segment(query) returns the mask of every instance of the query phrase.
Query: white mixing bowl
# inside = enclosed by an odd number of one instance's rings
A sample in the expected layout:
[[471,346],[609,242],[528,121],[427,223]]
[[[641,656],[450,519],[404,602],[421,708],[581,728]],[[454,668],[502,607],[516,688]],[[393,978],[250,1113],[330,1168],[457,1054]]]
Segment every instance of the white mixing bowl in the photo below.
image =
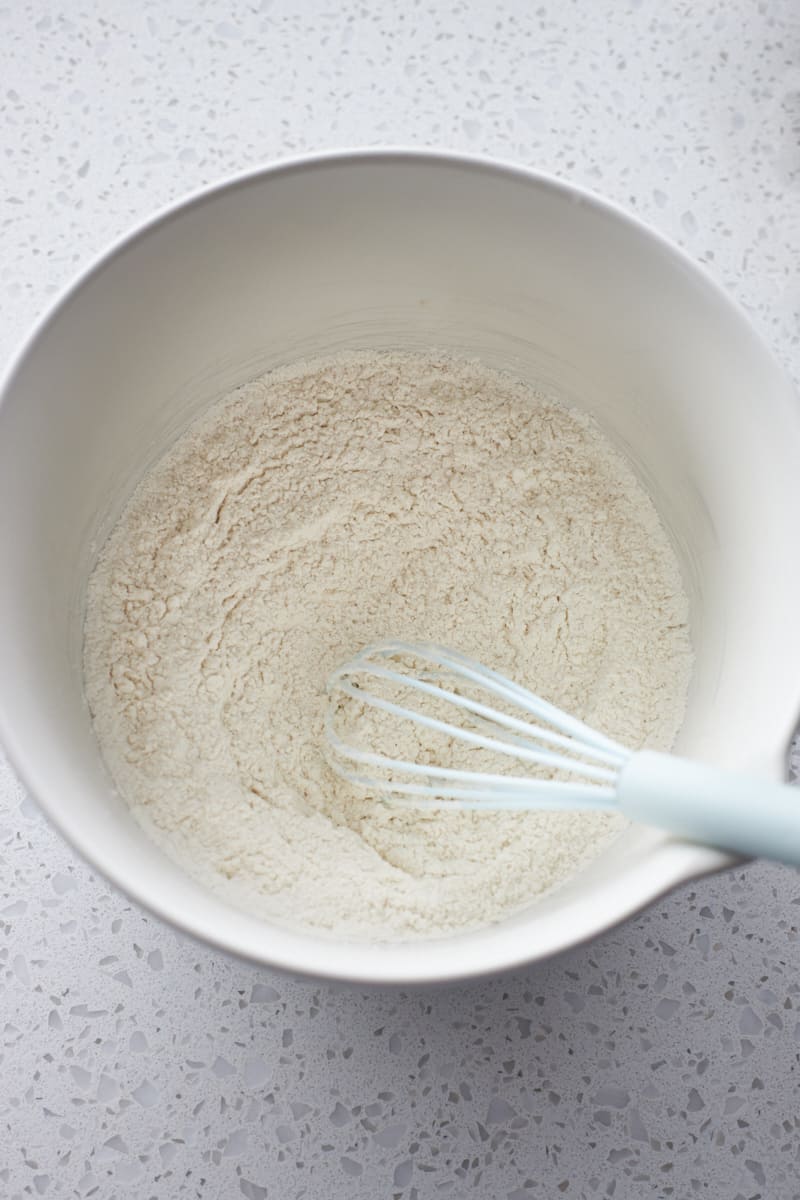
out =
[[688,259],[635,220],[584,192],[520,168],[450,154],[371,151],[304,158],[237,178],[167,210],[116,246],[70,288],[30,338],[5,381],[0,412],[0,735],[21,778],[57,826],[90,862],[140,903],[191,934],[246,958],[301,973],[377,983],[440,981],[497,971],[554,954],[615,924],[678,883],[733,861],[718,852],[633,828],[582,873],[544,901],[492,927],[428,942],[374,945],[288,932],[238,912],[188,878],[147,839],[109,783],[92,731],[80,676],[85,583],[100,544],[141,475],[182,427],[211,400],[276,364],[345,347],[453,348],[539,383],[592,412],[639,471],[673,537],[691,598],[696,670],[678,749],[688,755],[781,778],[800,703],[800,659],[794,634],[800,603],[800,560],[794,552],[800,500],[800,409],[786,380],[742,314]]

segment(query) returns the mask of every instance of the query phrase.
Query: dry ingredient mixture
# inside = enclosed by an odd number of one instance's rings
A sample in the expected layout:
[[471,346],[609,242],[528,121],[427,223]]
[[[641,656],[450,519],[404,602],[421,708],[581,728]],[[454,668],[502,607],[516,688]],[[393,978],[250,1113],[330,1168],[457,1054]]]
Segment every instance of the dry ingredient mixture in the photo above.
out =
[[90,580],[85,639],[85,687],[100,744],[115,782],[146,829],[187,871],[236,905],[280,923],[375,939],[429,936],[497,920],[574,873],[622,824],[609,814],[409,813],[355,792],[331,773],[322,756],[324,685],[328,671],[366,644],[387,636],[444,643],[485,661],[629,745],[669,748],[682,719],[691,663],[685,597],[673,552],[648,496],[591,420],[474,361],[394,353],[362,353],[281,369],[241,388],[203,414],[145,477],[113,531]]

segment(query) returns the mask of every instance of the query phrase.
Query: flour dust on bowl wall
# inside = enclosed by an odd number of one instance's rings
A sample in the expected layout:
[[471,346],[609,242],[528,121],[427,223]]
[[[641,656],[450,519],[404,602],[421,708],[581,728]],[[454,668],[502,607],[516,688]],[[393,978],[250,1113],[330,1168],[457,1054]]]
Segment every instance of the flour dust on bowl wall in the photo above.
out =
[[7,570],[0,593],[0,734],[23,780],[73,845],[131,896],[190,933],[251,959],[298,972],[378,983],[450,980],[538,959],[609,927],[681,880],[731,861],[722,854],[599,815],[412,814],[346,790],[324,765],[320,725],[327,672],[369,642],[388,636],[445,642],[491,664],[630,745],[673,746],[684,756],[779,777],[797,712],[799,671],[787,670],[787,648],[800,602],[800,565],[787,553],[800,500],[800,417],[789,385],[743,317],[685,258],[630,218],[582,192],[522,170],[445,154],[364,152],[286,162],[208,190],[145,225],[81,278],[34,333],[4,382],[0,410],[0,544]]
[[688,606],[674,552],[642,486],[593,421],[480,364],[443,357],[364,353],[277,371],[235,391],[194,423],[142,482],[107,543],[89,584],[85,662],[87,693],[101,747],[116,782],[145,828],[184,868],[226,898],[267,919],[377,940],[439,934],[496,920],[573,873],[620,828],[620,819],[608,813],[510,813],[401,810],[339,779],[324,760],[325,677],[352,652],[388,633],[465,647],[627,743],[669,749],[683,717],[689,675]]

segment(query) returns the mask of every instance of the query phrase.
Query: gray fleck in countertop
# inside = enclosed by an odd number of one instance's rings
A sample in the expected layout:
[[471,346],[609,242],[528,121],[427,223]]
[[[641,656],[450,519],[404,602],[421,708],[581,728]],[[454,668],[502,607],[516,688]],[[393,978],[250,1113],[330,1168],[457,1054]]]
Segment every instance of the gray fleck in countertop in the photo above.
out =
[[[690,885],[608,936],[535,970],[446,990],[368,993],[289,979],[237,963],[181,938],[110,890],[62,845],[4,765],[0,770],[0,1196],[255,1200],[423,1200],[443,1196],[504,1200],[655,1197],[782,1200],[799,1197],[800,883],[791,870],[758,865]],[[738,298],[795,378],[800,374],[800,10],[795,0],[518,2],[511,0],[396,3],[159,0],[26,4],[0,6],[2,355],[77,268],[151,209],[225,173],[308,148],[383,143],[452,146],[519,160],[580,182],[629,207],[683,246]]]

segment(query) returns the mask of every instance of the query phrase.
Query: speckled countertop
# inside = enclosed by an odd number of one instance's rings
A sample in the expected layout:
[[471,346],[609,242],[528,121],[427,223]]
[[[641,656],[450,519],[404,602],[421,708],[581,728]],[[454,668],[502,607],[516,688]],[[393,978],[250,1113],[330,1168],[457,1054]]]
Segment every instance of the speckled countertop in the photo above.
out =
[[[619,930],[540,969],[446,991],[366,993],[290,980],[212,954],[145,916],[88,871],[48,827],[5,766],[0,770],[0,1196],[255,1200],[422,1200],[442,1196],[505,1200],[654,1197],[785,1200],[800,1196],[800,884],[795,872],[759,865],[687,887]],[[233,170],[304,149],[387,142],[445,145],[495,153],[565,175],[627,205],[683,245],[740,299],[796,379],[800,374],[800,8],[795,0],[541,2],[412,0],[403,2],[104,0],[0,5],[0,223],[0,351],[4,355],[73,271],[153,207]]]

